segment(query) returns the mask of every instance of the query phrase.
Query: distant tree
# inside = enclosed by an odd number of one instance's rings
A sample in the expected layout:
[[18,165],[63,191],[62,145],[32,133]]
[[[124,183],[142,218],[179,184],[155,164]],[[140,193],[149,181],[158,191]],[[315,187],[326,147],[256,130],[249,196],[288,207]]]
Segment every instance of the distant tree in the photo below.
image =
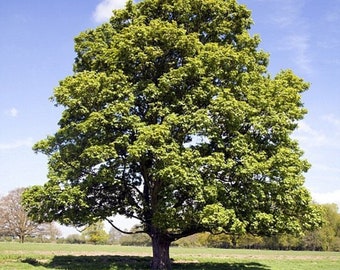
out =
[[232,240],[233,240],[231,235],[223,234],[218,234],[217,235],[211,234],[210,235],[208,239],[208,247],[221,248],[230,248],[234,246]]
[[151,239],[149,235],[148,234],[139,232],[139,230],[140,226],[136,225],[137,226],[132,227],[129,234],[123,235],[120,239],[120,244],[123,246],[151,246]]
[[43,186],[35,186],[25,193],[25,202],[32,218],[39,221],[57,220],[66,224],[84,225],[119,214],[138,219],[143,225],[141,229],[151,237],[153,249],[152,269],[170,269],[169,245],[175,240],[204,231],[241,234],[247,231],[257,234],[296,233],[313,228],[319,224],[319,216],[304,185],[304,174],[310,166],[302,157],[303,153],[291,135],[306,112],[300,95],[309,85],[288,69],[270,77],[267,71],[268,54],[258,49],[260,38],[247,32],[252,25],[251,12],[234,0],[145,0],[135,4],[130,0],[124,9],[115,11],[109,22],[80,34],[75,40],[76,57],[73,74],[64,79],[54,91],[53,101],[64,108],[57,133],[35,144],[34,149],[49,156],[49,181]]
[[240,248],[255,249],[262,248],[264,242],[263,237],[249,234],[245,234],[238,238],[237,243],[237,247]]
[[76,244],[82,244],[86,243],[85,237],[83,235],[79,234],[72,234],[68,235],[64,241],[65,243]]
[[43,232],[41,235],[41,237],[43,237],[49,241],[52,242],[56,242],[57,240],[62,234],[61,230],[57,227],[56,223],[52,222],[53,223],[46,223],[40,226],[44,227],[43,228]]
[[302,238],[303,240],[302,235],[297,235],[282,233],[284,234],[280,234],[268,237],[264,237],[263,242],[263,247],[267,249],[280,250],[290,250],[303,249],[302,245],[301,244]]
[[321,206],[323,210],[323,220],[325,221],[322,227],[316,230],[310,232],[306,232],[306,234],[302,241],[305,249],[316,250],[323,250],[327,251],[332,250],[340,250],[339,239],[340,215],[338,211],[339,210],[336,204],[323,204]]
[[203,246],[208,247],[208,237],[211,235],[208,233],[196,233],[198,234],[191,235],[180,239],[173,243],[172,245],[183,247],[199,247]]
[[82,233],[82,235],[86,241],[86,242],[94,244],[107,244],[109,238],[109,234],[104,230],[104,224],[102,221],[98,221],[98,222],[92,224],[85,229]]
[[108,242],[111,244],[119,244],[121,238],[123,234],[119,231],[116,229],[112,227],[109,232],[109,237]]
[[54,224],[46,224],[48,223],[40,224],[31,220],[28,216],[27,212],[23,208],[21,203],[22,199],[22,194],[25,188],[19,188],[12,191],[7,195],[1,198],[0,199],[0,235],[18,237],[22,244],[27,236],[34,237],[51,237],[51,228],[53,228],[53,236],[58,235],[57,229]]

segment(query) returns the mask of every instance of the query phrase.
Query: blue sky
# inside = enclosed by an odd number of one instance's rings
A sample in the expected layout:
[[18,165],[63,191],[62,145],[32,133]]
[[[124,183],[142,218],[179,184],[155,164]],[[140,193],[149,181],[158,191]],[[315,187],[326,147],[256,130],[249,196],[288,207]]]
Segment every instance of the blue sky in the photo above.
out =
[[[111,9],[121,7],[125,1],[76,0],[40,1],[13,0],[0,2],[0,26],[1,30],[0,45],[0,122],[1,126],[0,137],[0,196],[13,189],[46,182],[47,163],[46,156],[34,154],[31,148],[33,143],[55,132],[61,111],[48,100],[53,90],[63,78],[72,73],[72,66],[75,55],[73,49],[73,38],[82,31],[94,27],[107,20],[111,13]],[[340,92],[340,27],[340,1],[334,0],[238,0],[253,11],[254,26],[250,32],[259,34],[262,40],[260,48],[270,53],[269,72],[274,75],[282,69],[291,69],[311,84],[310,90],[304,94],[303,99],[309,113],[300,124],[300,129],[293,135],[298,139],[303,150],[312,167],[306,175],[306,185],[313,195],[314,199],[321,203],[336,203],[340,206]]]

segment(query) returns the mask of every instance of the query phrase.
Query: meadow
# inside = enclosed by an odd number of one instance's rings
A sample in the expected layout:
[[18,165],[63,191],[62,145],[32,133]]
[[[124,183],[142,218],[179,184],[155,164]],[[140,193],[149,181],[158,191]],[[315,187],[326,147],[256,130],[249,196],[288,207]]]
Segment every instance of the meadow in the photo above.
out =
[[[33,270],[52,269],[78,270],[83,269],[90,270],[94,269],[113,270],[125,270],[149,269],[149,264],[152,252],[150,247],[131,247],[121,246],[99,245],[56,244],[46,243],[41,244],[35,243],[26,243],[22,244],[9,242],[0,242],[0,269],[14,269],[18,270],[25,269]],[[285,251],[253,250],[216,249],[212,248],[188,248],[174,247],[169,251],[173,260],[173,269],[194,270],[221,270],[225,269],[238,270],[244,269],[249,270],[314,270],[318,269],[327,270],[340,270],[340,253],[332,252]]]

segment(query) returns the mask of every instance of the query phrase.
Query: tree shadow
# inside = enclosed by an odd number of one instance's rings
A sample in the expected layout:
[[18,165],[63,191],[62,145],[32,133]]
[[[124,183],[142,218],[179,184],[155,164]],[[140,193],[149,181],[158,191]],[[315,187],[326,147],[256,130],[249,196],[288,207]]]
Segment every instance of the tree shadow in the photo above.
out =
[[232,262],[234,263],[220,262],[206,262],[202,263],[196,262],[198,263],[183,263],[177,264],[176,262],[173,266],[173,269],[176,270],[269,270],[271,269],[267,266],[259,263],[254,262],[240,263]]
[[[150,269],[151,257],[129,256],[120,256],[116,255],[112,256],[107,255],[89,256],[75,256],[70,255],[66,256],[55,256],[49,261],[32,258],[27,258],[21,262],[29,264],[32,266],[55,269],[74,270],[107,270],[111,269],[124,270],[146,270]],[[255,262],[239,263],[231,262],[233,263],[223,262],[175,262],[173,264],[173,270],[224,270],[222,269],[231,270],[270,270],[268,266]]]
[[119,270],[128,269],[126,270],[143,269],[148,269],[149,265],[150,265],[151,257],[127,256],[120,256],[116,255],[112,256],[108,255],[86,256],[66,255],[68,256],[55,256],[49,261],[32,258],[27,258],[21,262],[27,263],[33,266],[40,267],[55,269],[80,270],[90,270],[94,269],[103,270],[115,269]]

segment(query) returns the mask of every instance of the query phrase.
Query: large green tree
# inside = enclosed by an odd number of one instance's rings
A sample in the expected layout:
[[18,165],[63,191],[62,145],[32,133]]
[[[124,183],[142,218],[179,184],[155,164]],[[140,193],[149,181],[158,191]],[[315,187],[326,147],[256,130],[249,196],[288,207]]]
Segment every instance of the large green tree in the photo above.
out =
[[119,214],[140,220],[143,231],[151,236],[153,247],[152,269],[170,269],[169,246],[172,241],[199,232],[207,231],[216,232],[270,234],[282,232],[298,232],[317,224],[318,216],[310,201],[310,195],[304,186],[303,172],[307,171],[309,164],[301,158],[302,152],[290,136],[306,112],[301,101],[301,94],[309,85],[288,70],[271,77],[267,71],[268,55],[257,48],[260,41],[258,36],[251,36],[248,31],[252,23],[249,9],[233,0],[146,0],[135,4],[130,0],[124,9],[115,11],[109,22],[80,34],[75,39],[76,60],[74,66],[74,74],[64,79],[54,91],[53,101],[64,108],[57,133],[35,144],[34,149],[47,155],[49,159],[49,181],[43,186],[35,186],[25,193],[25,201],[32,217],[40,221],[57,220],[65,224],[82,225]]

